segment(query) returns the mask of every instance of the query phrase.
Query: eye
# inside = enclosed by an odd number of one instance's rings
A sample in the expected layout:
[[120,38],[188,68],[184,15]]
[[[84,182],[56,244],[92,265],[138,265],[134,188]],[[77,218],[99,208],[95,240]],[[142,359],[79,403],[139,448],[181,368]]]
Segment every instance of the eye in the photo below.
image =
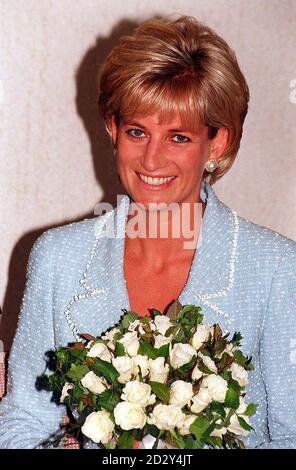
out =
[[131,136],[135,138],[142,138],[144,133],[142,130],[136,128],[132,128],[132,129],[127,130],[127,133]]
[[190,140],[189,138],[185,136],[180,134],[177,134],[173,137],[173,141],[178,143],[182,143],[189,142]]

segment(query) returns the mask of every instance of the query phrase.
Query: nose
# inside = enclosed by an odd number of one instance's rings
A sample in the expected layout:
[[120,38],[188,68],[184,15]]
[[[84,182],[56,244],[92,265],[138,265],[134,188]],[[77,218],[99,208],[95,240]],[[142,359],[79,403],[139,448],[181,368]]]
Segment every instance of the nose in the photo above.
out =
[[141,164],[143,168],[147,170],[147,172],[152,172],[162,168],[166,166],[167,160],[165,152],[165,147],[160,140],[151,138],[145,147],[143,153],[141,160]]

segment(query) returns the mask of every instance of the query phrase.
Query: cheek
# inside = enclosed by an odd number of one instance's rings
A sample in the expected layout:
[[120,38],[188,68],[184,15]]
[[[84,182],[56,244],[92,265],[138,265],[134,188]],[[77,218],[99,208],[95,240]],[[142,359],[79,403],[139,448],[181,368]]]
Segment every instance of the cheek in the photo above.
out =
[[182,166],[183,171],[187,173],[191,173],[192,175],[193,176],[199,173],[203,169],[204,165],[205,158],[203,158],[202,153],[197,151],[192,153],[183,155],[183,158],[179,160],[183,163],[179,166]]

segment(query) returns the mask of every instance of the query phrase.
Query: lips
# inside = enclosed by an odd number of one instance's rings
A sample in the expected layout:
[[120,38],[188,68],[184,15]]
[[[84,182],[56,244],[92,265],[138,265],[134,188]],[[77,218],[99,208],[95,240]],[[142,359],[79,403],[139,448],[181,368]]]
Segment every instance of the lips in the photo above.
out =
[[163,176],[153,177],[145,175],[141,173],[137,173],[137,175],[142,182],[150,186],[165,186],[176,178],[176,176]]

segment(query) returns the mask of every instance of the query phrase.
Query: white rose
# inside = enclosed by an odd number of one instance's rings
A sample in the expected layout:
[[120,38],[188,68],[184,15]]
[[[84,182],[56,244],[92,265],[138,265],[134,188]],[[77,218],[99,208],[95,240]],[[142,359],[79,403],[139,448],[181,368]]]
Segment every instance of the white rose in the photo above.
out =
[[183,437],[185,435],[191,434],[190,429],[191,424],[194,422],[197,417],[196,415],[186,415],[186,416],[183,423],[182,427],[180,429],[180,433]]
[[134,380],[127,383],[123,389],[123,392],[121,396],[121,400],[127,401],[131,403],[137,403],[144,407],[145,407],[156,402],[156,396],[153,394],[151,394],[151,385],[141,382],[137,380]]
[[189,404],[193,396],[193,387],[191,383],[183,381],[184,380],[177,380],[172,383],[170,387],[170,398],[169,403],[178,407],[183,408],[184,406]]
[[188,344],[178,343],[176,344],[175,344],[170,352],[170,360],[171,366],[175,369],[176,369],[188,363],[192,358],[194,356],[197,354],[195,348],[194,348]]
[[102,378],[98,377],[94,372],[90,371],[81,379],[81,384],[91,392],[98,395],[107,389],[106,381]]
[[170,318],[165,315],[157,315],[154,319],[154,323],[158,332],[165,336],[166,331],[171,327],[173,326],[171,322]]
[[132,403],[125,401],[118,403],[114,409],[114,416],[116,424],[120,426],[124,430],[141,429],[145,426],[146,422],[146,415],[141,405],[137,403]]
[[85,347],[85,349],[89,350],[92,346],[94,343],[95,345],[95,340],[90,340]]
[[74,387],[74,385],[67,382],[66,382],[63,387],[60,399],[60,402],[63,403],[66,397],[69,396],[69,390],[73,389]]
[[102,339],[112,341],[114,341],[114,336],[121,331],[116,327],[114,328],[113,328],[109,331],[106,332],[105,335],[102,336]]
[[[249,431],[247,431],[243,428],[241,426],[239,423],[238,418],[236,414],[235,414],[231,416],[230,420],[230,424],[227,428],[227,430],[237,435],[246,436],[249,434]],[[249,424],[250,424],[248,416],[244,416],[244,420]]]
[[[222,437],[227,431],[228,430],[224,427],[223,427],[219,429],[215,428],[211,433],[211,436],[216,437],[222,438]],[[217,420],[216,423],[217,424],[221,424],[222,422],[221,420]]]
[[212,400],[211,394],[209,392],[207,388],[200,388],[199,392],[194,396],[193,395],[192,402],[193,402],[190,408],[193,413],[199,413],[205,409],[209,404]]
[[107,347],[113,351],[115,350],[114,336],[121,331],[117,328],[114,328],[108,332],[107,331],[103,337],[102,335],[102,339],[108,341],[107,346]]
[[128,331],[132,332],[136,330],[140,325],[140,323],[139,319],[138,319],[134,320],[134,321],[130,323],[129,322]]
[[[135,320],[129,324],[128,330],[132,332],[136,330],[137,329],[140,334],[143,335],[145,334],[145,331],[143,327],[143,323],[138,319]],[[155,326],[153,322],[151,320],[149,323],[151,332],[152,331],[155,330]]]
[[232,363],[230,369],[233,380],[236,380],[239,384],[240,386],[244,386],[248,384],[248,373],[243,367],[236,363]]
[[98,357],[102,360],[104,361],[111,362],[112,358],[112,355],[107,346],[103,343],[95,343],[90,349],[87,354],[88,357]]
[[154,347],[158,349],[159,348],[164,345],[169,344],[170,344],[173,338],[173,336],[171,335],[168,337],[162,336],[164,335],[159,334],[154,336],[155,342]]
[[247,404],[245,402],[243,397],[240,397],[239,400],[239,406],[236,411],[236,414],[241,415],[243,415],[245,412],[247,408]]
[[222,403],[225,401],[228,385],[227,381],[221,377],[217,375],[211,374],[203,379],[201,387],[203,388],[207,388],[212,398],[212,400]]
[[192,376],[192,380],[197,381],[203,376],[203,373],[199,370],[198,365],[197,363],[192,372],[191,378]]
[[135,357],[134,355],[132,359],[133,363],[133,372],[137,378],[139,375],[139,371],[141,372],[142,376],[143,377],[147,376],[149,372],[149,362],[147,356],[140,355],[136,355]]
[[217,357],[220,359],[223,355],[226,352],[229,356],[233,357],[233,353],[237,348],[230,343],[227,343],[225,348]]
[[200,352],[199,351],[198,355],[202,360],[204,364],[207,368],[213,372],[217,373],[217,368],[213,360],[209,357],[204,355]]
[[114,427],[114,423],[110,418],[110,414],[105,410],[101,410],[103,411],[93,412],[87,416],[85,422],[81,428],[82,433],[96,443],[101,443],[105,444],[111,440]]
[[211,332],[211,328],[205,325],[198,325],[196,328],[196,330],[192,338],[192,346],[197,350],[199,350],[203,343],[203,342],[207,341]]
[[133,373],[134,367],[133,359],[129,357],[125,356],[118,356],[120,357],[113,358],[112,361],[113,366],[114,366],[119,373],[120,374],[118,380],[121,384],[126,383],[130,381]]
[[169,365],[166,363],[165,365],[165,358],[163,357],[159,357],[155,359],[149,359],[150,379],[151,381],[162,382],[160,383],[165,383],[168,377],[169,371]]
[[137,355],[139,348],[140,345],[136,330],[133,332],[128,332],[118,341],[124,345],[126,353],[130,356],[134,356]]
[[165,430],[172,430],[176,427],[181,428],[185,417],[185,415],[181,410],[181,408],[173,405],[167,405],[159,404],[155,406],[152,412],[148,418],[147,422],[156,426],[160,429]]

